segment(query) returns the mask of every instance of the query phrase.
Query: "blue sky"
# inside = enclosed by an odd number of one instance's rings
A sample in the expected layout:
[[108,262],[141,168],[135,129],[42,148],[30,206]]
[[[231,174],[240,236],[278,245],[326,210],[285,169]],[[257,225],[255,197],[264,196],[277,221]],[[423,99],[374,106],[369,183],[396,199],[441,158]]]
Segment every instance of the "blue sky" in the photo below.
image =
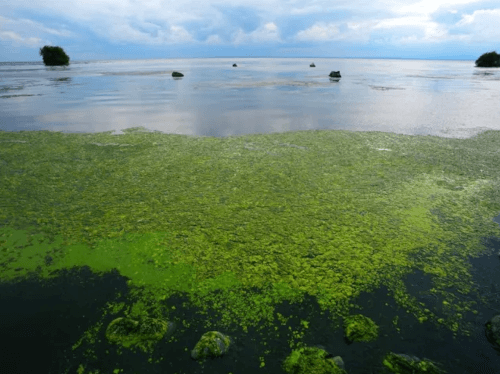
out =
[[156,0],[2,0],[0,11],[0,61],[43,61],[37,51],[45,45],[62,47],[72,61],[113,59],[140,59],[214,57],[312,57],[476,60],[482,53],[493,51],[500,52],[500,1],[450,0],[339,0],[180,0],[176,1]]

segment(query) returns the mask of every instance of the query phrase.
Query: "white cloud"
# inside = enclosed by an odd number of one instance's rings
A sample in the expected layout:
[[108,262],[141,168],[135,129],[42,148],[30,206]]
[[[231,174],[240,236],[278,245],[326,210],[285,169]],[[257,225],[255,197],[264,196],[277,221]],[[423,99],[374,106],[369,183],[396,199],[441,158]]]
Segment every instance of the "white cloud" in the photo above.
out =
[[246,33],[241,29],[239,29],[233,38],[233,44],[237,45],[241,44],[250,43],[275,42],[281,42],[277,25],[272,22],[270,22],[263,25],[254,31],[250,33]]
[[205,40],[206,44],[216,45],[217,44],[222,44],[222,41],[219,35],[211,35]]
[[167,31],[161,29],[157,30],[157,36],[153,37],[149,32],[145,32],[135,29],[125,22],[120,24],[112,25],[109,31],[109,34],[113,40],[123,42],[121,43],[127,42],[151,44],[161,44],[165,43],[170,44],[192,42],[194,40],[190,33],[188,32],[181,26],[171,25]]
[[68,38],[75,36],[75,34],[65,29],[56,29],[44,26],[43,24],[27,19],[18,19],[8,18],[0,16],[0,40],[7,41],[11,41],[31,47],[41,44],[44,40],[38,36],[44,34],[42,33]]
[[12,41],[32,47],[37,45],[41,43],[42,40],[40,38],[30,37],[26,38],[14,32],[10,31],[0,31],[0,40],[5,41]]
[[422,0],[422,1],[409,5],[408,6],[406,1],[394,2],[393,3],[392,11],[396,14],[409,17],[414,16],[428,16],[435,12],[441,8],[445,8],[448,6],[453,6],[471,4],[482,0]]
[[320,6],[307,6],[303,8],[293,8],[290,10],[290,14],[295,15],[301,15],[315,13],[319,13],[323,11],[323,8]]
[[302,41],[325,41],[334,39],[338,39],[340,35],[338,27],[334,23],[327,24],[320,22],[305,30],[299,31],[296,35],[296,39]]
[[500,23],[500,9],[495,9],[491,10],[479,10],[475,11],[470,15],[464,15],[460,21],[456,25],[457,27],[465,29],[470,36],[471,34],[470,41],[492,41],[496,40],[500,41],[500,29],[498,26]]

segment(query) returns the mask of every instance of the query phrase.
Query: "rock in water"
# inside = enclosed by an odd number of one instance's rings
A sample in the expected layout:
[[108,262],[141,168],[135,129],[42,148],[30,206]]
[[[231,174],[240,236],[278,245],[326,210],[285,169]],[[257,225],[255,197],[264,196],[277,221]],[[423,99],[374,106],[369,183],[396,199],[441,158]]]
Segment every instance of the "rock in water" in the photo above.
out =
[[315,65],[316,64],[312,63],[311,62],[310,67],[315,67]]
[[183,77],[184,75],[182,73],[174,71],[172,74],[173,77]]
[[196,360],[200,359],[204,359],[208,357],[217,357],[221,356],[227,352],[231,343],[231,338],[217,331],[211,331],[204,334],[198,342],[194,348],[191,353],[191,357]]
[[488,341],[492,344],[493,348],[497,350],[498,352],[500,349],[500,315],[496,315],[490,319],[485,325],[486,330],[485,331],[486,336]]
[[329,77],[336,78],[341,78],[340,71],[331,71],[331,74],[330,72]]
[[231,66],[236,67],[237,67],[237,64],[234,64]]

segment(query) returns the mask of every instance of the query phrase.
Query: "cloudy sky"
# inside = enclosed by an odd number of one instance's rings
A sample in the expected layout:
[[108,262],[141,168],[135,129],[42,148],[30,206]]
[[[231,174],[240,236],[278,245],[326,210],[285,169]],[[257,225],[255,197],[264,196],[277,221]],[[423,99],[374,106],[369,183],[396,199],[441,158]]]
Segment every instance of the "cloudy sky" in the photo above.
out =
[[72,61],[110,59],[217,57],[312,57],[433,59],[476,60],[481,54],[495,50],[500,53],[500,0],[235,0],[1,0],[0,15],[0,61],[43,61],[37,51],[45,45],[62,47]]

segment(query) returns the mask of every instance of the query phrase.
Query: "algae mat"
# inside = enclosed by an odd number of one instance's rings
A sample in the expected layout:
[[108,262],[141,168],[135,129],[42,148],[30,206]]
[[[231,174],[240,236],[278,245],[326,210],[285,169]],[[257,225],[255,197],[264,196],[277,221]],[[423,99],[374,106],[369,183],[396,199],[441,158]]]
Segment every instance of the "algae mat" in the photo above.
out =
[[[488,131],[466,140],[384,133],[321,130],[218,138],[165,134],[132,127],[122,135],[107,133],[77,134],[43,131],[0,132],[0,194],[2,198],[0,242],[1,282],[13,284],[35,277],[41,283],[84,267],[94,274],[114,274],[128,281],[121,288],[130,294],[125,298],[118,295],[99,310],[100,316],[71,347],[75,352],[85,346],[88,362],[100,360],[92,348],[105,329],[104,321],[123,316],[171,319],[188,329],[190,321],[173,304],[180,296],[186,300],[176,304],[204,315],[202,328],[242,334],[257,329],[277,330],[289,317],[277,312],[277,304],[300,302],[311,297],[329,317],[333,329],[341,326],[341,319],[357,312],[356,300],[361,294],[385,287],[395,302],[420,323],[430,323],[460,336],[471,333],[464,316],[476,311],[469,295],[475,292],[468,259],[486,254],[483,238],[500,237],[500,228],[491,219],[500,212],[500,132]],[[443,300],[439,310],[410,296],[403,279],[418,270],[433,280],[428,293]],[[294,334],[289,347],[299,344],[302,337]],[[265,369],[265,356],[258,365]]]

